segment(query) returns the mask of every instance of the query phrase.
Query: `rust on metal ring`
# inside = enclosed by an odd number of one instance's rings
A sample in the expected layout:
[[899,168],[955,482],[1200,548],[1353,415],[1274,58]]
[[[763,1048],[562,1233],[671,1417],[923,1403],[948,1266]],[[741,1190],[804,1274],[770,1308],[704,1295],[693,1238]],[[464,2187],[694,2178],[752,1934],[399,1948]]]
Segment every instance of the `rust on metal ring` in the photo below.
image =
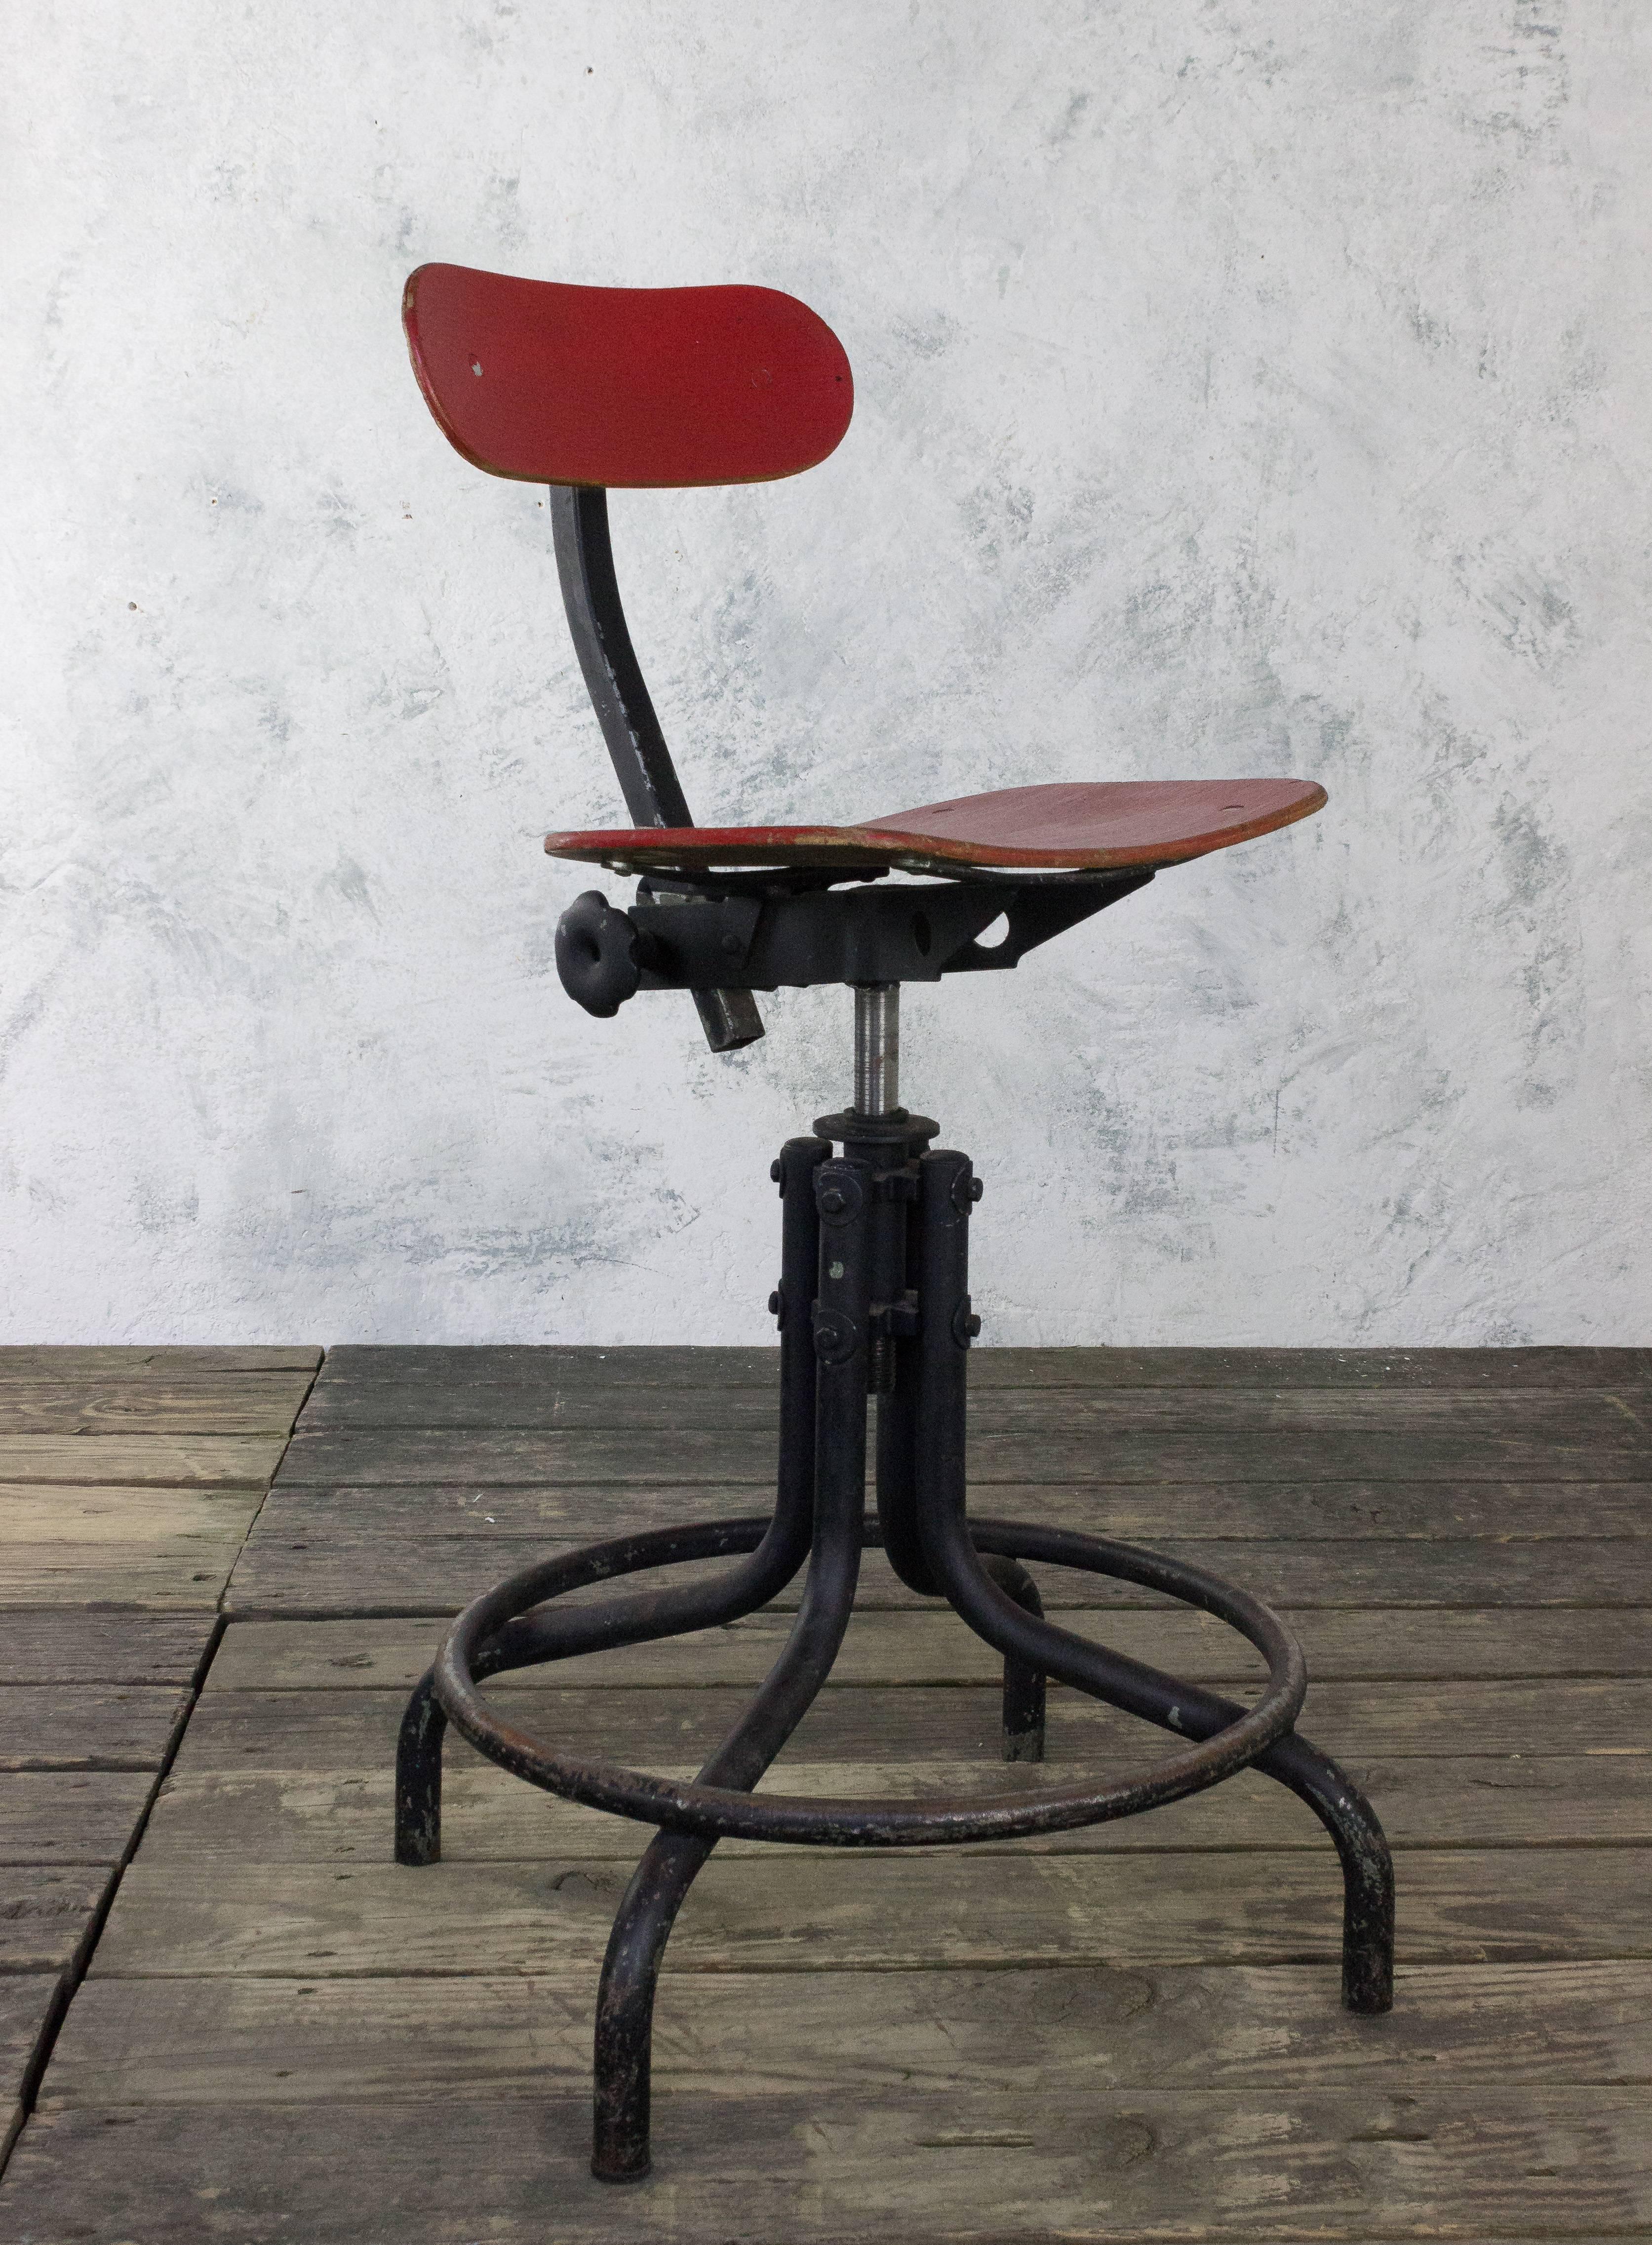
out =
[[[732,1837],[842,1848],[962,1844],[1065,1830],[1141,1813],[1207,1788],[1252,1763],[1291,1729],[1306,1693],[1306,1668],[1298,1644],[1270,1610],[1244,1591],[1134,1546],[985,1518],[971,1523],[972,1540],[988,1553],[1041,1557],[1161,1590],[1211,1613],[1245,1636],[1269,1663],[1269,1685],[1256,1705],[1209,1738],[1135,1780],[1054,1788],[1038,1796],[942,1797],[926,1805],[864,1799],[820,1800],[732,1791],[556,1753],[504,1720],[477,1691],[477,1674],[558,1658],[553,1618],[538,1609],[569,1589],[657,1566],[755,1549],[768,1524],[766,1519],[697,1524],[597,1545],[520,1571],[473,1603],[455,1621],[435,1664],[435,1695],[455,1726],[477,1751],[527,1782],[588,1806],[705,1839]],[[525,1660],[511,1655],[504,1634],[528,1621],[535,1644]],[[862,1540],[869,1546],[882,1542],[877,1523],[868,1521]],[[579,1609],[587,1631],[597,1618]]]

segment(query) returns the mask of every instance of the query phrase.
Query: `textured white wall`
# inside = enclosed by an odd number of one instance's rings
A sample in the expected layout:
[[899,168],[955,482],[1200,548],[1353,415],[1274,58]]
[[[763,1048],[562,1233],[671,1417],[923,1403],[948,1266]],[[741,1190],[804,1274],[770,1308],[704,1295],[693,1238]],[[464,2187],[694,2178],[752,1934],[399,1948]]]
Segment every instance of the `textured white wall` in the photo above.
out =
[[778,1249],[770,1153],[847,1089],[848,1000],[827,991],[766,1000],[768,1040],[731,1061],[706,1054],[686,1000],[644,998],[599,1025],[563,998],[551,961],[554,919],[588,877],[538,854],[547,825],[611,822],[619,803],[565,636],[540,500],[467,469],[430,423],[407,369],[396,315],[405,271],[431,257],[586,282],[762,281],[801,294],[837,329],[857,370],[856,422],[823,469],[755,491],[616,496],[616,544],[636,641],[700,817],[849,816],[1020,781],[1294,772],[1324,783],[1331,807],[1312,824],[1177,872],[1020,969],[908,994],[904,1089],[983,1170],[976,1294],[998,1340],[1647,1341],[1652,938],[1646,921],[1652,13],[1642,0],[917,0],[814,8],[719,0],[17,3],[5,86],[3,1002],[4,1336],[12,1339],[760,1339]]

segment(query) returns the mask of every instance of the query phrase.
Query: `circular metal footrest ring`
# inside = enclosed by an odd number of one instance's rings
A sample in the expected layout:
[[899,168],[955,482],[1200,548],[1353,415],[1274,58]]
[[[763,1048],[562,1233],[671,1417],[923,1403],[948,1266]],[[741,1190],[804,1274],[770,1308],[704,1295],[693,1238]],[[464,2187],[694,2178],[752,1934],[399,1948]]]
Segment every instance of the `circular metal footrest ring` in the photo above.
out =
[[[1269,1662],[1269,1684],[1260,1699],[1238,1719],[1140,1778],[1104,1786],[1074,1785],[1039,1793],[895,1803],[876,1799],[816,1800],[711,1787],[559,1754],[507,1722],[477,1689],[477,1672],[527,1664],[487,1658],[512,1623],[568,1590],[647,1568],[755,1550],[769,1527],[766,1519],[703,1523],[594,1546],[522,1570],[474,1602],[455,1622],[435,1664],[435,1695],[457,1729],[484,1755],[529,1783],[586,1805],[711,1841],[729,1837],[837,1847],[893,1847],[975,1842],[1066,1830],[1143,1812],[1205,1789],[1249,1766],[1292,1728],[1306,1691],[1306,1670],[1298,1645],[1271,1611],[1240,1589],[1136,1547],[1018,1523],[971,1521],[971,1538],[985,1552],[1029,1557],[1134,1582],[1207,1611],[1245,1636]],[[558,1658],[547,1615],[535,1613],[536,1661]],[[882,1540],[870,1521],[865,1543]]]

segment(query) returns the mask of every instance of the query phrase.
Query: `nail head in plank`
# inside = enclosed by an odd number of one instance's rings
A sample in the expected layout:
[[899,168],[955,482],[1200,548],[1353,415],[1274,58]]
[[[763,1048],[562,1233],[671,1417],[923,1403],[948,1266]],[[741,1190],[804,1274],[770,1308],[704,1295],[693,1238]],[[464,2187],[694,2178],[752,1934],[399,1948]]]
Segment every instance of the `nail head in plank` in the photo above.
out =
[[239,1535],[216,1546],[196,1537],[155,1544],[78,1545],[52,1543],[7,1544],[0,1554],[0,1608],[69,1610],[77,1614],[100,1607],[150,1609],[157,1612],[214,1613],[227,1577],[244,1545]]

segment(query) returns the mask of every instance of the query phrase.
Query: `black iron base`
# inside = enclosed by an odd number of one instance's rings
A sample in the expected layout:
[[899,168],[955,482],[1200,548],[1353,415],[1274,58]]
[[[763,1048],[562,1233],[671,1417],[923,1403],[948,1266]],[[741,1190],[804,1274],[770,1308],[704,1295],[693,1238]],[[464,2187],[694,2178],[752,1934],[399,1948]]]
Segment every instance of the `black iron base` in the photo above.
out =
[[[1286,1785],[1316,1810],[1337,1848],[1344,1875],[1343,2002],[1354,2011],[1381,2012],[1391,2006],[1394,1902],[1391,1859],[1375,1813],[1343,1772],[1293,1731],[1307,1684],[1302,1651],[1270,1611],[1235,1586],[1134,1547],[1020,1523],[965,1519],[966,1351],[977,1328],[967,1292],[968,1220],[980,1190],[963,1154],[926,1150],[936,1125],[899,1110],[886,1116],[832,1116],[785,1148],[773,1171],[782,1194],[782,1277],[777,1294],[782,1398],[777,1502],[772,1518],[708,1523],[618,1539],[523,1570],[465,1610],[408,1704],[397,1753],[396,1855],[403,1865],[439,1859],[442,1746],[448,1722],[499,1766],[552,1792],[658,1826],[620,1907],[600,1978],[595,2041],[594,2174],[611,2181],[638,2181],[648,2172],[651,2024],[656,1977],[677,1909],[719,1838],[735,1836],[848,1848],[966,1842],[1071,1828],[1166,1805],[1253,1765]],[[941,1597],[1003,1657],[1005,1759],[1041,1759],[1047,1675],[1189,1740],[1146,1778],[985,1797],[815,1801],[753,1791],[816,1696],[836,1659],[853,1603],[862,1549],[881,1545],[900,1580],[922,1595]],[[560,1755],[508,1724],[477,1685],[502,1672],[721,1624],[768,1604],[808,1561],[808,1572],[791,1636],[745,1715],[691,1784]],[[1249,1708],[1076,1636],[1044,1619],[1027,1559],[1125,1579],[1209,1611],[1242,1632],[1269,1660],[1269,1686]],[[714,1580],[561,1607],[561,1593],[614,1577],[716,1556],[738,1562]],[[867,1394],[878,1395],[876,1523],[865,1516]]]

